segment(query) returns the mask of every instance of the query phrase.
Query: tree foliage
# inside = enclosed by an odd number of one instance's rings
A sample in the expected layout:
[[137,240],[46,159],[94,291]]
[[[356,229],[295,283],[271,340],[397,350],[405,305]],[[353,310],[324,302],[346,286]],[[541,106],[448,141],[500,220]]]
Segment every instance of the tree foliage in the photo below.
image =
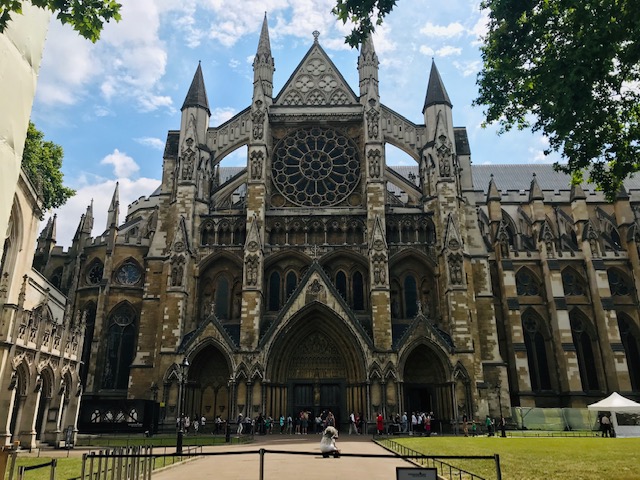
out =
[[[119,21],[121,17],[119,12],[122,5],[113,0],[30,0],[30,4],[43,9],[47,9],[57,14],[57,19],[64,24],[69,24],[83,37],[95,43],[99,38],[105,22],[112,20]],[[0,33],[4,32],[13,14],[22,14],[22,7],[24,0],[0,0]]]
[[36,128],[34,124],[30,121],[27,133],[22,161],[22,168],[35,186],[43,202],[44,210],[61,206],[77,192],[63,185],[63,175],[61,171],[63,155],[63,148],[53,142],[44,140],[44,134]]
[[640,23],[638,19],[640,0],[485,0],[481,6],[489,12],[488,33],[482,47],[483,68],[478,77],[479,95],[473,104],[485,107],[486,123],[498,122],[501,133],[514,127],[542,132],[550,140],[547,152],[558,151],[567,163],[556,164],[556,169],[572,175],[574,183],[579,183],[585,174],[604,191],[608,199],[613,199],[627,175],[640,170]]
[[[346,36],[346,42],[352,47],[358,47],[375,29],[375,27],[381,25],[386,15],[391,12],[395,5],[397,0],[337,0],[337,5],[333,8],[333,13],[344,23],[350,20],[356,25],[350,34]],[[371,18],[375,16],[375,26]]]

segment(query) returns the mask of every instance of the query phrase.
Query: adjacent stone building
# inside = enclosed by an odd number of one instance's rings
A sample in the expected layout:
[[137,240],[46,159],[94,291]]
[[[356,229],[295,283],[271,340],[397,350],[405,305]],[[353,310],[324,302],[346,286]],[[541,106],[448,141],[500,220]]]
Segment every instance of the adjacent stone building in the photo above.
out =
[[[110,207],[107,230],[92,238],[93,214],[91,205],[81,220],[71,249],[65,253],[42,234],[35,266],[71,297],[74,315],[87,325],[82,354],[85,422],[115,422],[109,401],[121,399],[159,401],[162,417],[171,424],[178,413],[180,361],[189,359],[184,412],[235,419],[236,415],[283,414],[331,409],[343,423],[352,410],[372,418],[375,412],[432,411],[441,419],[508,413],[511,406],[583,406],[614,390],[637,396],[640,383],[638,288],[638,191],[622,192],[615,203],[607,204],[600,193],[574,186],[546,165],[472,166],[466,128],[454,126],[451,100],[434,63],[431,68],[424,101],[416,98],[416,109],[422,108],[425,124],[415,124],[384,105],[378,91],[378,59],[371,40],[363,45],[358,60],[359,84],[357,93],[348,85],[314,35],[314,43],[279,93],[273,91],[274,62],[265,18],[254,62],[254,91],[247,108],[222,125],[209,126],[210,108],[200,65],[184,101],[179,129],[168,131],[161,187],[131,205],[122,224],[117,188]],[[415,160],[415,167],[388,166],[385,146],[393,145]],[[246,145],[246,168],[220,168],[224,156]]]

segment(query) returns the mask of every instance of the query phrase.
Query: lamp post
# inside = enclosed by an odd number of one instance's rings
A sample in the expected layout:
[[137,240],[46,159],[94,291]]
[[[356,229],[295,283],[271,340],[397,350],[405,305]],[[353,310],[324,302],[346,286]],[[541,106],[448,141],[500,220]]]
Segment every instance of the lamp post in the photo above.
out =
[[177,436],[176,450],[176,454],[182,454],[182,450],[184,431],[184,415],[183,411],[184,395],[184,386],[185,386],[189,363],[186,357],[184,357],[182,362],[178,365],[179,369],[179,388],[178,405],[179,425]]

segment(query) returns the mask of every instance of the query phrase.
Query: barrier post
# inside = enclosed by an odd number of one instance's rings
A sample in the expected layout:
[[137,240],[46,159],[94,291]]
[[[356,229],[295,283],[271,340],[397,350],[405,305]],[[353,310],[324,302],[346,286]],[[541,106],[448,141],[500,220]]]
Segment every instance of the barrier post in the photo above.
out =
[[499,454],[495,454],[494,456],[495,460],[496,470],[496,479],[498,480],[502,480],[501,474],[501,470],[500,463]]
[[264,480],[264,461],[265,449],[261,448],[259,451],[260,459],[260,467],[259,480]]

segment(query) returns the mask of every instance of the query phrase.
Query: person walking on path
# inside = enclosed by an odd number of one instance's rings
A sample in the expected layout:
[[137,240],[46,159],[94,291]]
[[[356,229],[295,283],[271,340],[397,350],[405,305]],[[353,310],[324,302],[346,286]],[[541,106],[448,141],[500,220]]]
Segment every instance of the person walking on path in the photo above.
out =
[[353,410],[350,414],[349,418],[350,422],[349,431],[349,435],[354,434],[358,435],[358,432],[356,422],[356,418],[354,413]]
[[485,425],[487,432],[488,436],[493,436],[492,425],[492,421],[489,415],[487,413],[485,421]]
[[501,437],[506,438],[506,419],[501,414],[500,423]]
[[241,413],[240,412],[237,418],[237,435],[241,435],[243,432],[243,414]]

